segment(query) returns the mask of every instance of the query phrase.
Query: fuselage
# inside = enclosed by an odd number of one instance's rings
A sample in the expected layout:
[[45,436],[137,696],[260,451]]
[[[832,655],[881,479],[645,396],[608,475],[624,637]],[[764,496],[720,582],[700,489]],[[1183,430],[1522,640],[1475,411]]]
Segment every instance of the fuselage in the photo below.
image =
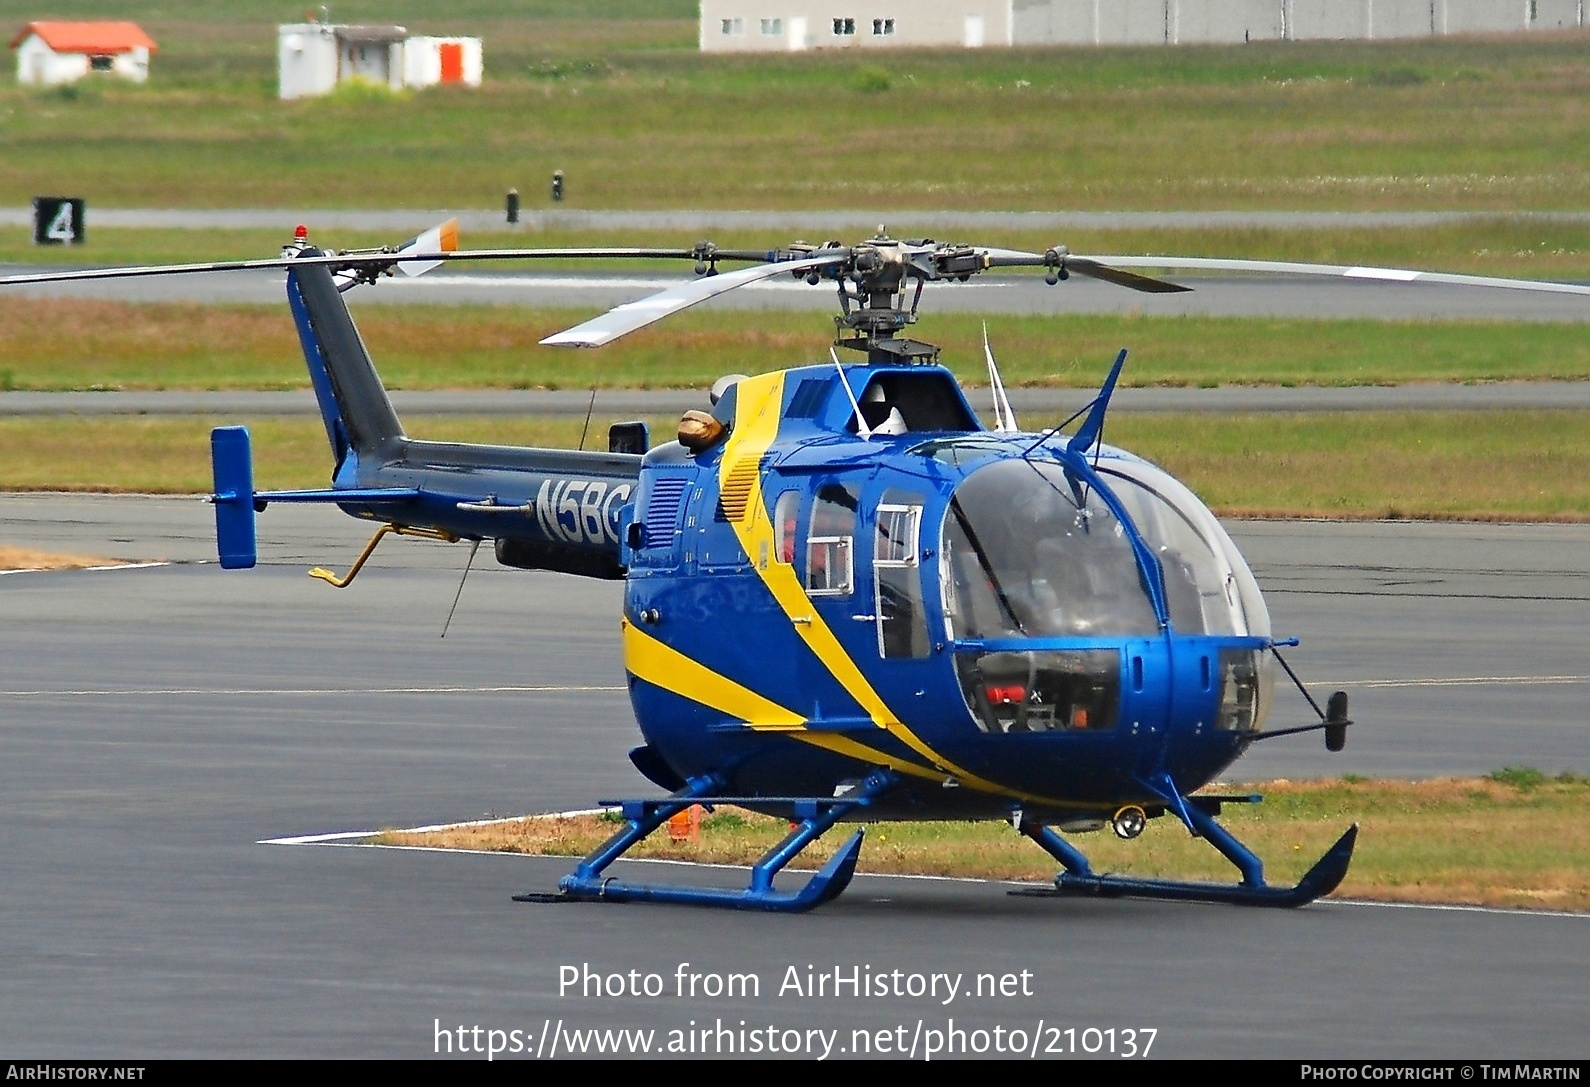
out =
[[288,293],[335,462],[331,491],[253,493],[246,467],[232,485],[217,484],[218,520],[238,520],[237,565],[252,565],[252,511],[265,501],[335,501],[353,515],[457,538],[492,539],[504,564],[626,580],[623,651],[635,713],[647,743],[631,756],[650,779],[669,790],[705,774],[745,797],[825,797],[884,766],[902,782],[868,812],[919,818],[1025,813],[1062,824],[1101,816],[1126,803],[1175,802],[1229,765],[1261,727],[1269,699],[1269,615],[1247,566],[1213,516],[1183,485],[1145,461],[1095,443],[1102,406],[1073,438],[986,431],[948,369],[916,363],[813,366],[738,379],[706,415],[689,417],[679,439],[649,449],[640,423],[614,428],[606,453],[424,442],[406,437],[329,272],[316,264],[289,274]]
[[1157,797],[1144,783],[1167,773],[1183,794],[1209,781],[1242,752],[1267,713],[1269,621],[1258,587],[1236,548],[1208,510],[1168,473],[1108,446],[1080,457],[1043,435],[982,431],[949,373],[937,367],[852,366],[843,371],[856,399],[894,413],[894,433],[857,434],[856,407],[836,368],[812,367],[741,380],[724,411],[728,438],[696,453],[670,442],[645,457],[633,505],[622,514],[621,562],[628,570],[624,619],[625,658],[634,710],[649,747],[680,778],[715,772],[740,796],[820,796],[882,764],[903,779],[890,813],[922,818],[1001,814],[1017,809],[1073,820]]

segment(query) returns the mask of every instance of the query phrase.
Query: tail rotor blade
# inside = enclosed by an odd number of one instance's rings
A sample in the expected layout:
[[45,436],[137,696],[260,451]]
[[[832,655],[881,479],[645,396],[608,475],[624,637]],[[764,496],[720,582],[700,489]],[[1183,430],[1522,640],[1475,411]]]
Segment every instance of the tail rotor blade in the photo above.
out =
[[[453,218],[421,234],[400,246],[396,252],[400,254],[407,252],[427,254],[452,253],[458,251],[458,220]],[[440,259],[419,261],[400,261],[397,266],[406,276],[415,277],[422,275],[441,265]]]

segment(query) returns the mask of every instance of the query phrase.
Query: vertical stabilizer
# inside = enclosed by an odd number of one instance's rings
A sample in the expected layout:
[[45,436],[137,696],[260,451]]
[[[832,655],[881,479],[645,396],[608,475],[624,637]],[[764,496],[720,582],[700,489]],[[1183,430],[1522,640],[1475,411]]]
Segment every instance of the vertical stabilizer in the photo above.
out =
[[215,507],[220,565],[225,569],[247,569],[255,566],[257,553],[253,478],[250,436],[246,426],[219,427],[211,432],[214,491],[212,497]]
[[[401,425],[333,277],[324,265],[308,265],[288,271],[287,290],[305,357],[338,468],[350,451],[380,463],[397,455],[405,441]],[[319,256],[321,251],[306,247],[300,256]]]

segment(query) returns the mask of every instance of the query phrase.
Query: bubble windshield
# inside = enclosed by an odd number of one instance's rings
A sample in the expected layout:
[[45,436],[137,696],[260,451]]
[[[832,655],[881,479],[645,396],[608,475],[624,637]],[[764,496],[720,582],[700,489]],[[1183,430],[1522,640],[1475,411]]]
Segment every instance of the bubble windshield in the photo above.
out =
[[944,522],[941,571],[944,608],[951,638],[1152,635],[1160,629],[1127,532],[1095,489],[1080,480],[1072,481],[1058,463],[1000,460],[974,472],[957,488]]
[[1116,460],[1100,465],[1099,473],[1128,513],[1141,536],[1160,561],[1171,626],[1176,634],[1242,635],[1269,636],[1270,618],[1254,577],[1232,541],[1212,513],[1187,488],[1165,472],[1143,461]]

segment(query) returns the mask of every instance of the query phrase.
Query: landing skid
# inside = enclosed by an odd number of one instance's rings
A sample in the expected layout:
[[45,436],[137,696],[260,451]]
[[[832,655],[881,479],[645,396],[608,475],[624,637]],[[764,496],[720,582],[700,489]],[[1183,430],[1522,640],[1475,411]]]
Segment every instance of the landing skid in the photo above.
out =
[[[1048,826],[1023,820],[1017,829],[1057,859],[1065,869],[1056,876],[1054,887],[1012,890],[1010,895],[1036,897],[1132,897],[1278,907],[1299,907],[1329,893],[1339,885],[1349,868],[1359,826],[1354,823],[1294,887],[1275,887],[1264,882],[1262,861],[1197,805],[1189,803],[1169,787],[1171,806],[1196,836],[1206,839],[1240,871],[1242,879],[1235,884],[1175,881],[1095,874],[1085,856]],[[1156,791],[1164,791],[1169,781],[1161,780]]]
[[[735,909],[793,913],[804,912],[833,899],[845,890],[853,876],[865,832],[858,828],[828,862],[796,892],[775,891],[773,879],[795,857],[845,815],[867,805],[894,784],[894,775],[879,771],[865,780],[856,790],[844,796],[832,798],[743,798],[722,795],[723,783],[713,776],[695,778],[668,799],[623,801],[621,806],[627,825],[580,862],[574,872],[560,880],[558,895],[530,893],[514,896],[516,902],[600,901],[607,902],[656,902]],[[631,884],[601,875],[606,868],[677,813],[697,803],[766,803],[789,801],[795,817],[790,834],[752,866],[749,885],[743,890],[666,885]]]

